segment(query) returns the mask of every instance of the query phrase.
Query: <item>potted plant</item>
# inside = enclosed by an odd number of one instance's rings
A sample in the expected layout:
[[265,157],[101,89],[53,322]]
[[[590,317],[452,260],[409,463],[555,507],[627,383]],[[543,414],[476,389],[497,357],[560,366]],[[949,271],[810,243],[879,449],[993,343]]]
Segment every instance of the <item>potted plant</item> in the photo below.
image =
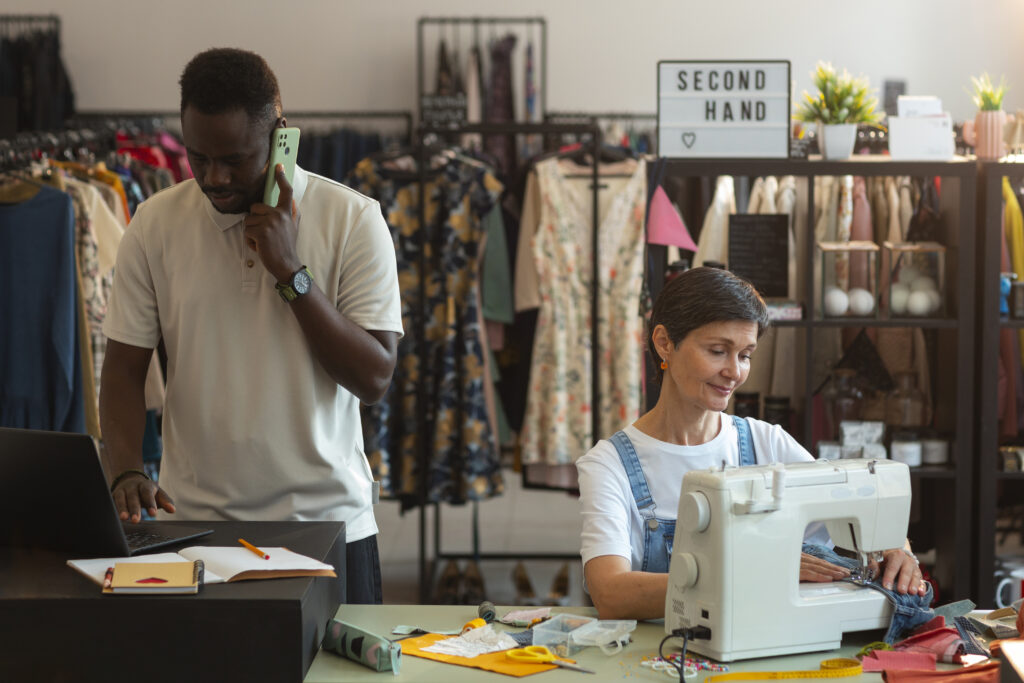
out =
[[972,99],[978,110],[974,122],[973,136],[968,129],[967,141],[974,144],[976,156],[980,159],[998,159],[1006,153],[1003,135],[1003,131],[1006,121],[1006,114],[1001,108],[1006,89],[1005,78],[1001,78],[997,87],[986,72],[979,77],[971,77],[973,88]]
[[818,137],[822,155],[828,159],[841,159],[851,157],[856,137],[857,123],[876,123],[880,116],[876,113],[877,99],[872,93],[867,79],[863,77],[854,77],[844,70],[840,75],[830,63],[820,61],[811,76],[818,91],[814,96],[804,90],[804,99],[798,105],[795,117],[800,120],[818,125]]

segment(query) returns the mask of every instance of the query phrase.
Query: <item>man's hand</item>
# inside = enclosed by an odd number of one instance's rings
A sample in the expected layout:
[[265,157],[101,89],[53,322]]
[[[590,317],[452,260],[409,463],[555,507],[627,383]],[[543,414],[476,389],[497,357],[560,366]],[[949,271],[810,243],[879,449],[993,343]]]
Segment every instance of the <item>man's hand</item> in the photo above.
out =
[[155,516],[158,507],[170,513],[175,513],[175,506],[170,497],[154,482],[139,474],[127,474],[111,493],[121,520],[137,523],[141,520],[141,507],[145,507],[151,516]]
[[[883,559],[882,564],[883,572],[881,580],[883,587],[904,594],[910,593],[923,596],[927,593],[928,585],[923,579],[918,563],[913,556],[903,549],[891,549],[883,552]],[[877,576],[879,565],[873,561],[869,565]]]
[[295,251],[297,229],[300,218],[297,208],[293,201],[293,188],[287,180],[283,165],[279,163],[274,170],[276,181],[280,189],[280,193],[277,206],[273,207],[260,203],[253,204],[250,208],[250,212],[244,220],[244,236],[249,247],[257,252],[263,265],[279,283],[288,282],[293,273],[301,268],[302,264]]
[[809,554],[805,553],[801,553],[799,581],[804,582],[830,582],[846,578],[850,576],[850,572],[845,568]]

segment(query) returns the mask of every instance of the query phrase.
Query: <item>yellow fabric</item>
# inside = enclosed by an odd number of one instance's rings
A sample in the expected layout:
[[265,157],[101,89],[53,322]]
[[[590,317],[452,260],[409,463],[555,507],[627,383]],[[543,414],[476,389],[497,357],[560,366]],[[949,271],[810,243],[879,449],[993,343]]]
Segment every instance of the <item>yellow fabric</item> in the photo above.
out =
[[718,681],[743,680],[760,680],[802,678],[833,678],[855,676],[862,674],[862,666],[860,662],[854,659],[844,658],[822,660],[819,671],[784,671],[762,672],[739,672],[720,674],[706,678],[704,683],[712,683]]
[[430,646],[439,641],[452,637],[438,634],[427,634],[419,637],[406,639],[400,642],[403,654],[453,664],[520,677],[559,668],[552,664],[535,664],[518,662],[507,658],[505,651],[490,653],[471,658],[428,652],[424,652],[422,648]]
[[[1022,214],[1021,207],[1007,177],[1004,176],[1002,184],[1003,197],[1005,206],[1004,228],[1006,235],[1012,269],[1017,275],[1019,281],[1024,279],[1024,218]],[[1023,360],[1024,358],[1024,330],[1020,330],[1018,334],[1019,348]]]

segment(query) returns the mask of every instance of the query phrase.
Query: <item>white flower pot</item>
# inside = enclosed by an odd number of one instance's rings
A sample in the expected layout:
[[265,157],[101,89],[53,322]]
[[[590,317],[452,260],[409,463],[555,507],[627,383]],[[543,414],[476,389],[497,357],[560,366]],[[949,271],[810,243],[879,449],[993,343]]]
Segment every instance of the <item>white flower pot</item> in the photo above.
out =
[[818,122],[818,137],[820,150],[825,159],[846,159],[852,156],[856,138],[857,124],[825,124]]

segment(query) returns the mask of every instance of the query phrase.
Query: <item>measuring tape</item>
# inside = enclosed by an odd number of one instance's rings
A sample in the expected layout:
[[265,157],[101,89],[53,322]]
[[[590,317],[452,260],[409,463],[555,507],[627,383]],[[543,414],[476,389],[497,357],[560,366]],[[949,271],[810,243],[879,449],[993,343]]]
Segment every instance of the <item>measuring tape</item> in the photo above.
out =
[[836,678],[860,675],[862,671],[862,665],[858,660],[849,658],[836,658],[821,661],[819,670],[802,671],[740,672],[726,673],[708,677],[704,679],[704,683],[712,683],[717,681],[782,679],[797,678]]

